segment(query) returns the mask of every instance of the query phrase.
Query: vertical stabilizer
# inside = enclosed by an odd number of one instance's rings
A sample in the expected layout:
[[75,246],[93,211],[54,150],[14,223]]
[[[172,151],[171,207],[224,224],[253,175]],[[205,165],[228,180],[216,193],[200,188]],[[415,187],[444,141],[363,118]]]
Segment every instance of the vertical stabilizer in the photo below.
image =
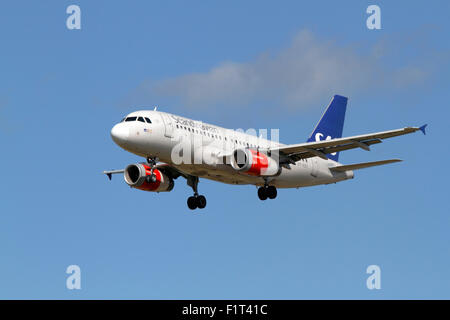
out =
[[[329,140],[342,137],[343,128],[348,98],[339,95],[335,95],[316,126],[313,131],[307,142]],[[339,152],[335,152],[337,153],[328,154],[327,157],[338,162]]]

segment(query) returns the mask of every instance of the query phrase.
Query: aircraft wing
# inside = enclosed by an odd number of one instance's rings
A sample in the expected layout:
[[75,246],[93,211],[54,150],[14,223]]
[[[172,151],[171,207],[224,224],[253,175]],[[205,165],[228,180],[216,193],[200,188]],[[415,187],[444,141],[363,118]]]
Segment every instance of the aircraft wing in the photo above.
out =
[[304,159],[317,156],[324,159],[328,159],[327,154],[357,148],[361,148],[367,151],[370,151],[370,145],[381,143],[383,139],[394,137],[411,133],[421,130],[425,135],[425,129],[426,125],[419,127],[407,127],[399,129],[361,135],[334,139],[297,144],[273,147],[269,150],[271,153],[278,152],[289,160],[295,162]]
[[[156,163],[155,168],[164,172],[169,175],[174,179],[178,178],[180,176],[187,178],[188,175],[173,167],[168,164],[161,162],[157,164]],[[112,174],[117,174],[124,173],[126,169],[123,169],[119,170],[115,170],[103,171],[103,173],[107,175],[110,181],[112,178]]]
[[103,171],[103,174],[106,174],[110,181],[112,178],[112,174],[115,174],[124,173],[125,169],[120,169],[122,170],[113,170]]
[[188,175],[176,168],[166,163],[159,163],[154,167],[164,172],[170,176],[174,179],[176,179],[180,176],[182,176],[187,179]]

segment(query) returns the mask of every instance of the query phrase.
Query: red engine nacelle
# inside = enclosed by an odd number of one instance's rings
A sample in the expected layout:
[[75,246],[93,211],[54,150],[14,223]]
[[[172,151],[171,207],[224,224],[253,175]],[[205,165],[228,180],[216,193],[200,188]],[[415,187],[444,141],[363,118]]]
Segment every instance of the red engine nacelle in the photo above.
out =
[[272,176],[280,174],[281,169],[277,161],[270,157],[265,154],[255,150],[249,149],[238,149],[234,151],[231,161],[232,167],[236,170],[241,171],[247,174],[257,176]]
[[174,188],[174,183],[172,179],[159,170],[155,168],[153,171],[155,178],[153,182],[150,180],[151,172],[151,168],[146,164],[138,163],[140,164],[132,164],[126,167],[124,174],[124,178],[126,183],[131,187],[146,191],[161,192],[170,191]]

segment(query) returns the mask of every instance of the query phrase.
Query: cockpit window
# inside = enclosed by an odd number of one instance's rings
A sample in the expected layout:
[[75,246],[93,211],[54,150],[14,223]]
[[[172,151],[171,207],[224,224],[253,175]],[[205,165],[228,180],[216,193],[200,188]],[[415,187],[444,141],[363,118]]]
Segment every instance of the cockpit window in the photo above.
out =
[[125,118],[124,118],[119,122],[124,122],[125,120]]
[[126,122],[135,121],[136,121],[137,117],[127,117],[125,120]]
[[145,122],[143,117],[138,117],[138,121],[146,123]]
[[146,123],[151,123],[150,119],[147,117],[145,117],[145,120],[148,122]]

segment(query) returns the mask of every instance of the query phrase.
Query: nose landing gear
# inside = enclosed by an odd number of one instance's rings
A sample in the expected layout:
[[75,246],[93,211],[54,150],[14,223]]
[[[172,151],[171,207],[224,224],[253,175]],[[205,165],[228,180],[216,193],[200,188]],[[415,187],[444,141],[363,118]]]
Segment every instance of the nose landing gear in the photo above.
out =
[[194,191],[194,195],[189,197],[187,200],[187,204],[189,208],[189,209],[193,210],[197,208],[202,209],[206,207],[206,203],[207,203],[206,199],[203,195],[199,195],[197,190],[199,181],[198,177],[194,176],[189,176],[187,180],[187,184],[192,187],[193,191]]
[[158,158],[156,157],[147,157],[147,162],[149,165],[151,169],[151,175],[145,177],[146,182],[149,183],[153,183],[157,180],[155,175],[153,172],[157,162],[158,162]]

